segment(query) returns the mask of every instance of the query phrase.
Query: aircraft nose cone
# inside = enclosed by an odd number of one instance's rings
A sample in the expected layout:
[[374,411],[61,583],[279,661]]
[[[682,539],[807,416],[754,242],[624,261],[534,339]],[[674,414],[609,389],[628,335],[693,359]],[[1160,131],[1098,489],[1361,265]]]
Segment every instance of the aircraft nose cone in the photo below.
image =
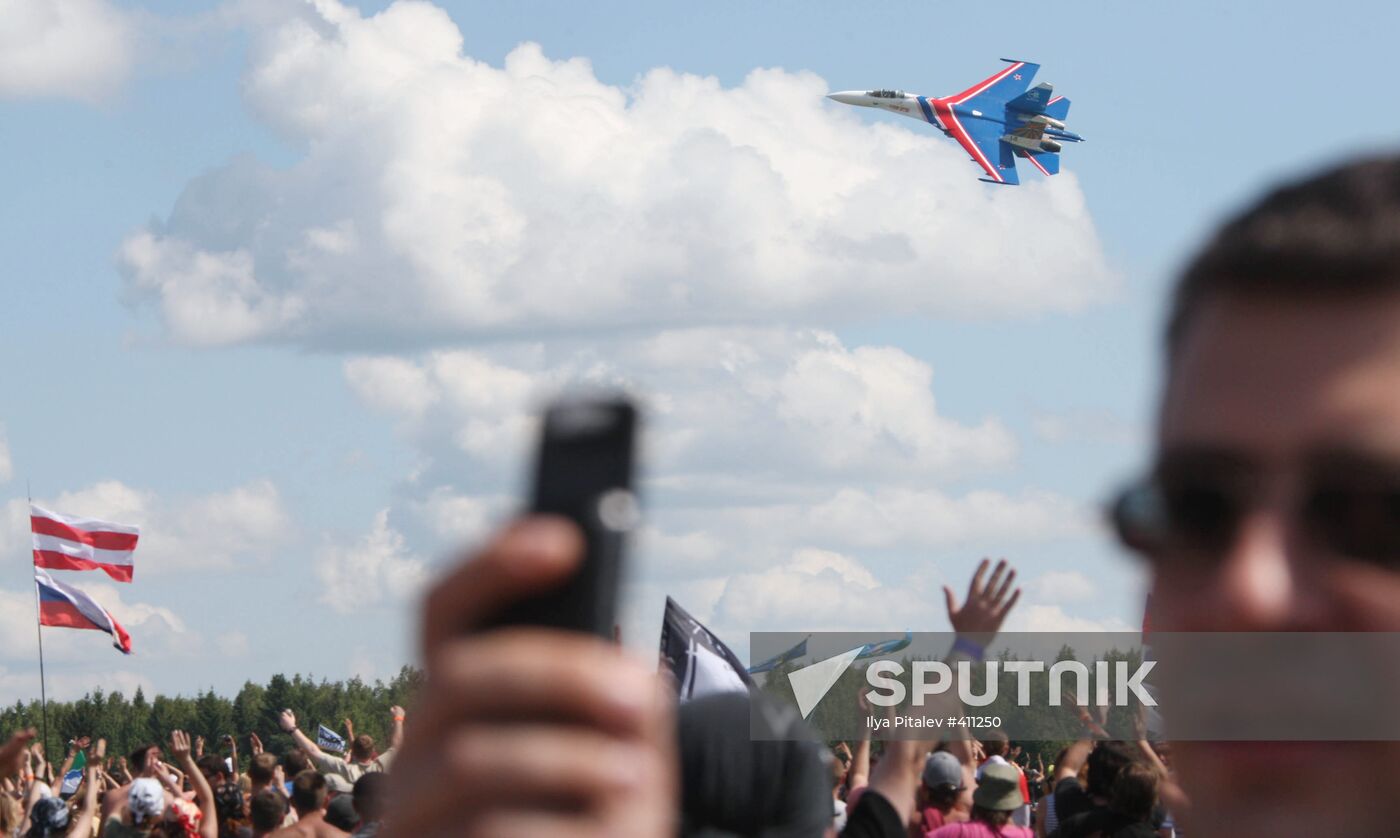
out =
[[828,94],[826,98],[845,104],[852,105],[859,105],[863,104],[866,97],[864,93],[859,91],[840,91]]

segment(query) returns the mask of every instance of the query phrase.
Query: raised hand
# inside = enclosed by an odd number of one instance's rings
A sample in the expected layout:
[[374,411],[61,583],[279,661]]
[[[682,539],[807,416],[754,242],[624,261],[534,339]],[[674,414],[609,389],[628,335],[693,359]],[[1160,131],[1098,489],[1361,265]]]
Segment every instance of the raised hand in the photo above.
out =
[[261,754],[264,750],[262,742],[256,733],[250,733],[249,736],[251,754],[256,755]]
[[653,665],[600,638],[579,633],[523,626],[482,630],[503,607],[556,586],[576,571],[583,557],[584,540],[576,527],[562,519],[530,518],[509,527],[484,551],[450,571],[429,593],[424,608],[424,655],[428,679],[394,766],[383,838],[408,838],[445,833],[495,835],[621,835],[647,838],[674,835],[679,804],[673,695],[666,695]]
[[201,734],[194,739],[193,754],[196,759],[202,758],[205,752],[206,742],[205,738]]
[[1007,615],[1019,599],[1021,592],[1019,588],[1012,589],[1016,573],[1004,559],[998,561],[990,577],[984,580],[990,564],[989,559],[982,559],[969,586],[966,599],[960,608],[950,587],[943,587],[950,622],[957,634],[984,648],[994,639]]
[[1076,716],[1090,734],[1099,738],[1109,738],[1102,721],[1096,720],[1095,716],[1102,710],[1102,719],[1106,721],[1107,713],[1107,708],[1094,707],[1092,714],[1090,708],[1080,705],[1076,694],[1070,689],[1066,688],[1061,693],[1061,705]]
[[[26,729],[15,732],[10,738],[0,749],[0,777],[8,778],[18,773],[30,743],[34,740],[36,734],[33,729]],[[35,743],[35,748],[40,747]]]
[[283,731],[289,733],[296,729],[297,725],[297,721],[294,712],[290,709],[284,709],[279,716],[279,725]]
[[190,757],[191,751],[191,743],[189,735],[183,731],[174,729],[171,733],[170,744],[171,755],[176,761],[183,762]]

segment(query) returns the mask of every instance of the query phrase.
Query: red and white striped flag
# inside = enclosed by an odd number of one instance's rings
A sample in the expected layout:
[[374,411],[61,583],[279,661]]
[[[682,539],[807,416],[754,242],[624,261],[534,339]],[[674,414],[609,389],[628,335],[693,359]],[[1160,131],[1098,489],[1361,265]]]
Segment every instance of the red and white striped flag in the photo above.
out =
[[31,524],[35,567],[62,570],[104,570],[113,580],[131,583],[134,570],[133,554],[139,538],[139,527],[58,514],[31,503]]

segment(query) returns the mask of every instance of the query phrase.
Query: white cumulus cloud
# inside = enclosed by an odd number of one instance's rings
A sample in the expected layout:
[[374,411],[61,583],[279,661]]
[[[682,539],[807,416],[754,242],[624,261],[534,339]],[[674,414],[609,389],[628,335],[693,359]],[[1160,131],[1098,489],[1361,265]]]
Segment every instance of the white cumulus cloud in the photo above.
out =
[[60,97],[91,101],[99,100],[116,90],[131,70],[134,47],[134,29],[128,15],[106,0],[0,0],[0,97]]
[[387,508],[376,514],[370,532],[352,545],[327,545],[318,552],[315,562],[315,572],[321,584],[320,601],[339,612],[353,613],[361,609],[387,602],[401,601],[418,592],[428,578],[425,561],[409,553],[404,536],[389,525]]
[[921,481],[1005,468],[1014,460],[1017,444],[1007,429],[993,417],[964,423],[941,414],[932,390],[933,369],[928,364],[892,347],[847,347],[829,333],[814,330],[752,329],[686,329],[578,346],[515,345],[499,350],[445,350],[428,353],[414,363],[395,356],[355,357],[344,363],[346,379],[363,402],[392,416],[438,468],[433,477],[461,476],[463,458],[482,474],[513,477],[532,440],[537,408],[545,395],[568,385],[616,386],[640,394],[647,409],[648,474],[668,490],[725,489],[724,481],[747,480],[749,494],[764,484],[804,486],[812,480],[878,476],[884,482]]
[[936,631],[946,627],[946,613],[941,592],[915,579],[902,580],[897,584],[882,584],[868,568],[851,557],[831,551],[808,548],[796,550],[788,561],[755,571],[729,576],[713,608],[712,629],[732,635],[759,630],[861,631],[914,628]]
[[454,338],[639,326],[793,320],[816,324],[885,313],[980,316],[1079,310],[1116,289],[1073,174],[1008,190],[987,189],[961,151],[923,126],[868,123],[824,98],[828,84],[812,73],[760,68],[732,88],[713,79],[655,67],[624,88],[602,83],[585,58],[551,59],[536,44],[521,44],[497,67],[463,54],[463,35],[444,11],[423,2],[399,2],[368,18],[334,0],[310,4],[265,4],[246,18],[253,37],[244,91],[250,109],[303,152],[285,169],[243,157],[189,184],[166,222],[132,233],[118,255],[129,291],[154,305],[170,338],[195,345],[274,341],[341,348],[434,343]]
[[1138,630],[1119,617],[1097,619],[1069,614],[1059,605],[1047,605],[1021,604],[1009,615],[1003,630],[1008,632],[1059,633],[1090,633],[1107,632],[1130,633]]
[[1097,585],[1085,574],[1078,571],[1047,571],[1032,583],[1031,590],[1035,599],[1043,603],[1058,604],[1069,604],[1087,601],[1093,598],[1097,592]]

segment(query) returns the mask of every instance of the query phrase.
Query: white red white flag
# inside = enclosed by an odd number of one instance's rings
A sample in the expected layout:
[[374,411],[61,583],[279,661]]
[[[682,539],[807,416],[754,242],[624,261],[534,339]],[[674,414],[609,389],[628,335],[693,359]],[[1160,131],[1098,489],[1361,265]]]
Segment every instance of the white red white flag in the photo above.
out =
[[131,583],[134,570],[133,554],[139,538],[139,527],[92,519],[61,515],[31,503],[31,523],[34,563],[36,567],[58,570],[104,570],[113,580]]

